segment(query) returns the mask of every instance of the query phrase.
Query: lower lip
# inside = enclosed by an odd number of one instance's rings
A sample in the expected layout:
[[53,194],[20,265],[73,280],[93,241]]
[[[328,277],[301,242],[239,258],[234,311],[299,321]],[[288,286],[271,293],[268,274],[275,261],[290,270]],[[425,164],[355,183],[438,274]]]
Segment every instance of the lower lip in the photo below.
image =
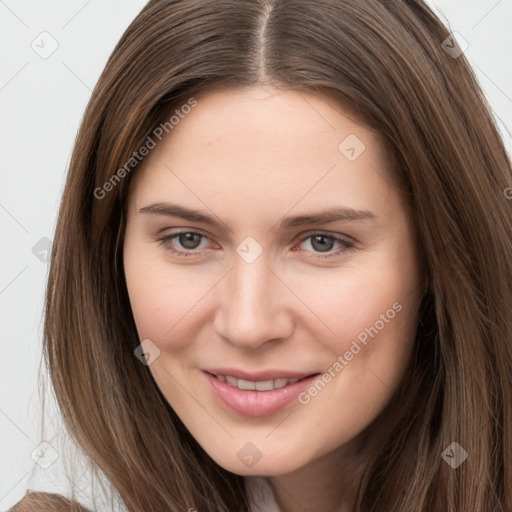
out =
[[316,374],[297,382],[285,386],[281,388],[268,391],[242,390],[227,383],[221,381],[212,375],[203,371],[215,395],[221,404],[229,410],[241,414],[254,417],[270,415],[282,409],[296,399],[300,393],[306,390],[320,374]]

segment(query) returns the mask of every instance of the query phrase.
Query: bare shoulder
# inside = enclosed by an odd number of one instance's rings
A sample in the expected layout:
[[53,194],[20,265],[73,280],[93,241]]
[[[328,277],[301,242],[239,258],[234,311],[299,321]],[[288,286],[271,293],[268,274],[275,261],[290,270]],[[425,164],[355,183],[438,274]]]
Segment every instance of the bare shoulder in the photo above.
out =
[[20,501],[11,508],[8,512],[69,512],[72,510],[75,512],[91,512],[77,502],[73,503],[62,495],[52,493],[38,492],[28,492]]

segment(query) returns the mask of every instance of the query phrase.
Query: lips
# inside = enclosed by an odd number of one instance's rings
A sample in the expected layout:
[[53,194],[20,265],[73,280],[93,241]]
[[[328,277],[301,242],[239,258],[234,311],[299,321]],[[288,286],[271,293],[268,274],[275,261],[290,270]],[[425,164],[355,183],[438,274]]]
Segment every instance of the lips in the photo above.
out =
[[247,381],[255,382],[280,379],[300,379],[319,373],[318,371],[300,372],[284,370],[272,369],[253,372],[248,372],[235,368],[208,368],[202,370],[213,375],[229,376]]
[[[295,377],[288,380],[288,383],[281,387],[266,390],[250,389],[244,389],[224,381],[208,370],[202,372],[219,403],[229,411],[248,416],[264,416],[273,414],[291,404],[306,389],[314,383],[320,373],[306,374],[299,374],[299,380]],[[260,375],[280,375],[294,373],[292,372],[262,372],[258,374],[249,374],[252,378],[256,375],[261,379]],[[213,371],[229,371],[239,374],[248,375],[247,373],[225,369],[217,369]],[[266,381],[247,381],[256,384]],[[238,384],[245,379],[236,379]],[[222,372],[218,375],[222,378]]]
[[289,379],[284,378],[272,379],[261,381],[252,381],[241,379],[228,375],[219,375],[209,374],[221,381],[221,382],[225,382],[232,386],[242,390],[263,391],[269,391],[273,389],[278,389],[302,380],[297,378]]

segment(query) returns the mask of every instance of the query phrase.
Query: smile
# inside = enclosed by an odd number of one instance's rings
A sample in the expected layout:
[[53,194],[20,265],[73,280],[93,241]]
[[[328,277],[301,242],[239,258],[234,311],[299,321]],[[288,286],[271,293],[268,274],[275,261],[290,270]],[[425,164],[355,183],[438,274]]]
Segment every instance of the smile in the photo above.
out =
[[285,378],[257,381],[252,381],[241,379],[227,375],[213,375],[219,380],[239,389],[244,390],[267,391],[274,389],[279,389],[303,379],[297,378],[289,379]]
[[238,378],[229,375],[213,374],[203,370],[202,374],[206,377],[209,388],[220,405],[228,411],[251,417],[258,417],[273,414],[294,402],[303,391],[307,389],[320,374],[309,375],[301,377],[281,378],[253,381]]

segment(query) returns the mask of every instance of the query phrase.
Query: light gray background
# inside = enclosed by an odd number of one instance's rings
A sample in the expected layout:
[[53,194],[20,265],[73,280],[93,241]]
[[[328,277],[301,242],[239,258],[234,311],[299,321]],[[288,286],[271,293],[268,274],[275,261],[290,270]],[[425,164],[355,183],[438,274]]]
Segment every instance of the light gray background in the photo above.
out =
[[[49,434],[45,438],[57,451],[47,447],[40,464],[51,463],[53,453],[59,457],[47,470],[37,466],[31,456],[40,443],[40,403],[38,376],[41,353],[41,317],[48,263],[43,262],[45,238],[52,240],[59,202],[76,132],[92,89],[118,39],[146,2],[142,0],[71,0],[50,0],[45,2],[33,0],[0,0],[0,145],[1,151],[0,224],[2,244],[0,272],[0,305],[2,352],[0,374],[2,382],[0,404],[0,510],[5,511],[21,498],[28,486],[39,490],[58,491],[68,494],[70,483],[61,465],[64,454],[58,450],[59,422],[57,413],[47,421]],[[512,154],[512,30],[512,0],[435,0],[430,2],[452,30],[462,35],[470,46],[465,51],[495,112],[506,147]],[[53,44],[59,47],[47,58],[42,58],[31,46],[35,46],[40,53],[51,50]],[[85,504],[90,489],[82,487],[79,491]],[[39,470],[37,478],[29,482],[30,472],[34,466]],[[39,35],[46,30],[51,36]]]

